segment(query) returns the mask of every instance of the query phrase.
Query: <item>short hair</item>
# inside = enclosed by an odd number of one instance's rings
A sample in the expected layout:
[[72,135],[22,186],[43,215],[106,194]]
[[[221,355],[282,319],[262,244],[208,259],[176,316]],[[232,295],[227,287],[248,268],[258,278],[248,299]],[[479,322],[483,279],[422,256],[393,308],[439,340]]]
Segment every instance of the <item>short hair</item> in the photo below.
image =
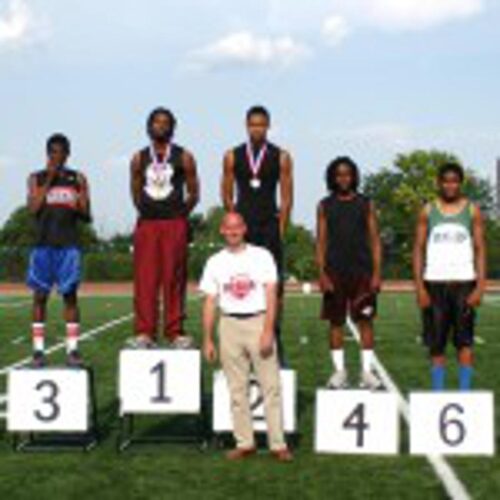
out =
[[352,178],[352,190],[357,191],[359,186],[360,178],[359,169],[356,163],[348,156],[340,156],[331,161],[327,167],[325,178],[326,185],[328,191],[332,192],[336,192],[338,188],[336,180],[336,175],[337,171],[340,166],[347,166],[351,170]]
[[455,173],[459,178],[461,184],[465,180],[465,172],[463,167],[459,163],[452,161],[446,163],[439,167],[438,174],[438,180],[442,181],[447,173]]
[[57,145],[62,147],[65,153],[69,156],[71,149],[70,140],[62,133],[57,133],[52,135],[47,139],[46,146],[46,150],[48,154],[51,152],[53,146]]
[[172,127],[172,132],[174,131],[177,125],[177,120],[174,114],[170,109],[163,107],[157,107],[151,111],[147,119],[147,129],[149,133],[153,123],[157,116],[164,115],[168,117],[171,123]]
[[256,115],[260,115],[264,116],[267,120],[269,123],[271,119],[271,116],[269,110],[265,107],[261,105],[254,105],[247,110],[246,116],[246,120],[249,121],[252,116]]

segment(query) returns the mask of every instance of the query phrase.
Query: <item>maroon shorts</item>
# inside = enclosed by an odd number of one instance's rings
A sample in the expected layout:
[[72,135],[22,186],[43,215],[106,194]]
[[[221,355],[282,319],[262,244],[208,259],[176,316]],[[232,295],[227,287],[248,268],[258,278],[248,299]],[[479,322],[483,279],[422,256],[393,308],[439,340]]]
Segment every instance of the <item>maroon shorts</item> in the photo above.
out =
[[342,275],[328,274],[334,285],[334,291],[324,293],[323,298],[322,311],[321,315],[322,319],[327,320],[334,326],[342,326],[345,322],[348,314],[354,322],[364,321],[369,321],[375,318],[377,305],[376,300],[376,295],[371,289],[371,275]]

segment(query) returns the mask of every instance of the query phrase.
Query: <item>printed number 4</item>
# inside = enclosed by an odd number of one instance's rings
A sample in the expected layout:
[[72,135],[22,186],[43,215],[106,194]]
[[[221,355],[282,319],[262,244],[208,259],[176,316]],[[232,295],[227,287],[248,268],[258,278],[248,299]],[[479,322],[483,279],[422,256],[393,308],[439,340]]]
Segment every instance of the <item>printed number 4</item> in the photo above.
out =
[[359,403],[344,421],[343,426],[344,429],[352,430],[356,431],[356,446],[361,449],[364,445],[364,438],[365,432],[370,428],[369,424],[365,420],[365,406],[363,403]]

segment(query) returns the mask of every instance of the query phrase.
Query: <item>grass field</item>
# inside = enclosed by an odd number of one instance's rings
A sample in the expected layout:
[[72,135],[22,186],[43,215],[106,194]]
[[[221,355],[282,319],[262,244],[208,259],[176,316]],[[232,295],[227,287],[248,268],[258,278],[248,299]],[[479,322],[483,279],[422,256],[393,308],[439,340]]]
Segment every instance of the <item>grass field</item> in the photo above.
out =
[[[331,370],[327,346],[326,325],[318,320],[319,300],[317,296],[296,295],[287,298],[284,325],[287,352],[292,366],[299,372],[299,427],[302,435],[294,463],[284,465],[273,462],[265,453],[244,463],[227,463],[221,450],[209,449],[202,453],[193,445],[176,445],[136,446],[121,455],[116,452],[117,419],[116,408],[116,380],[118,352],[131,333],[131,321],[127,317],[131,310],[131,299],[124,297],[82,298],[83,332],[123,316],[123,322],[103,331],[82,345],[83,356],[96,368],[99,414],[103,437],[98,447],[89,453],[74,452],[29,454],[13,452],[2,422],[0,429],[0,499],[27,498],[93,498],[163,498],[225,498],[327,498],[437,499],[446,497],[445,490],[426,459],[409,457],[407,449],[407,427],[403,425],[403,443],[401,455],[392,458],[339,456],[318,456],[313,453],[314,388],[325,384]],[[377,328],[379,357],[405,395],[412,389],[427,388],[429,381],[427,361],[423,350],[417,341],[420,330],[413,296],[406,294],[383,294]],[[483,341],[476,348],[477,369],[474,386],[497,391],[500,387],[500,339],[497,334],[500,323],[500,296],[489,295],[481,309],[477,333]],[[0,300],[0,369],[29,355],[29,301],[25,298],[8,297]],[[462,458],[448,460],[473,498],[500,498],[500,458]],[[48,346],[62,341],[64,333],[59,301],[53,300],[50,306]],[[188,330],[199,339],[199,300],[189,300]],[[353,374],[357,374],[357,346],[353,341],[347,341],[348,359]],[[61,350],[50,355],[50,362],[62,363],[64,354]],[[450,368],[448,382],[456,386],[456,371]],[[0,379],[0,389],[5,389],[5,374]],[[212,369],[206,367],[207,388]],[[500,414],[497,401],[497,429]]]

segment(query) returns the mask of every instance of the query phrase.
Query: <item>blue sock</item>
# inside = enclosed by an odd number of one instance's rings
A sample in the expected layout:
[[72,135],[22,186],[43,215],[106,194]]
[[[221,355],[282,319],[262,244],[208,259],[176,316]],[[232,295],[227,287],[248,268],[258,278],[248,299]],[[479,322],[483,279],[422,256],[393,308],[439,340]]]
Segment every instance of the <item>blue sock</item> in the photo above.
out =
[[472,383],[473,368],[469,365],[459,365],[459,389],[462,391],[466,391],[471,389]]
[[445,384],[445,365],[432,365],[431,369],[432,389],[435,391],[439,391],[444,390]]

